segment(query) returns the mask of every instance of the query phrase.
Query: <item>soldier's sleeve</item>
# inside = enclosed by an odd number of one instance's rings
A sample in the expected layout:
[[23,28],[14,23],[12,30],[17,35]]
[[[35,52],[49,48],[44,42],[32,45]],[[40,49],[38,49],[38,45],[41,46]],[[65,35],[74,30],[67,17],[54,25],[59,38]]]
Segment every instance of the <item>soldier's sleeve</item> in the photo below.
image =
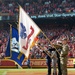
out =
[[55,44],[54,43],[54,48],[58,49],[62,49],[62,46]]
[[62,49],[60,56],[65,57],[67,55],[68,55],[69,48],[70,47],[66,46]]

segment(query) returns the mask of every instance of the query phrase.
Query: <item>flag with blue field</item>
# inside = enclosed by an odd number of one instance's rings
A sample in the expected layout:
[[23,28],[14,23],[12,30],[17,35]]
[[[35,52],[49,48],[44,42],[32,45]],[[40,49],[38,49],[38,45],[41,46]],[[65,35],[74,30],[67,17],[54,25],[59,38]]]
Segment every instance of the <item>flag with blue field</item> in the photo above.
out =
[[6,51],[5,53],[6,57],[10,57],[11,56],[10,45],[10,37],[8,40]]
[[11,59],[18,63],[21,67],[22,65],[22,63],[25,57],[26,56],[19,51],[19,47],[18,38],[19,40],[18,30],[16,28],[12,27],[12,33],[11,46],[11,52],[12,56],[11,54]]

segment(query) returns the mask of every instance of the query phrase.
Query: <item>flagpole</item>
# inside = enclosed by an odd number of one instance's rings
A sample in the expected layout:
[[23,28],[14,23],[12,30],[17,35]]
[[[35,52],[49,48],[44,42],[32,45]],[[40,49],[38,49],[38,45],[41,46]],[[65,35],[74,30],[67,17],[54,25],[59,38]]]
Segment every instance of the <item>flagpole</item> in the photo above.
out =
[[51,59],[51,53],[49,52],[48,54],[48,50],[44,50],[44,48],[39,45],[36,46],[40,46],[40,47]]
[[[12,32],[12,25],[10,24],[9,23],[10,27],[10,51],[11,49],[11,44]],[[11,55],[12,57],[12,54]]]
[[18,30],[18,26],[19,26],[15,21],[16,26],[17,24],[17,28]]
[[20,20],[19,16],[20,14],[20,5],[18,3],[19,8],[19,12],[18,19],[18,31],[19,33],[19,28]]
[[[47,39],[51,45],[52,47],[52,45],[49,39],[44,33],[41,29],[40,29],[43,34]],[[55,49],[58,53],[60,56],[60,54],[56,48],[57,47],[54,47]]]
[[[12,24],[8,23],[10,26],[10,39],[9,37],[10,41],[10,51],[11,49],[11,44],[12,32]],[[10,58],[12,56],[11,51],[10,54],[11,55]]]
[[[52,56],[50,52],[49,53],[47,49],[45,49],[38,44],[37,46],[39,46],[51,59],[52,57]],[[53,57],[58,58],[56,56]]]

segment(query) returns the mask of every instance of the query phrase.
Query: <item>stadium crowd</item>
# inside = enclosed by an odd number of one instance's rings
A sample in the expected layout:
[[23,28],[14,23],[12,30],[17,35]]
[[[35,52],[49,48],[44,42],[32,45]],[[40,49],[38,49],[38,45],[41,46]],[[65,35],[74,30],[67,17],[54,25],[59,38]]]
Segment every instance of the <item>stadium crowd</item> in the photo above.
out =
[[[68,44],[70,49],[68,55],[68,57],[75,57],[75,27],[71,27],[73,28],[71,30],[67,29],[66,28],[68,27],[64,27],[64,24],[62,28],[61,26],[59,27],[55,27],[54,29],[54,27],[50,29],[46,29],[50,27],[45,28],[47,27],[45,27],[44,31],[46,35],[49,39],[52,44],[56,44],[59,40],[60,41],[65,37],[69,38],[68,39]],[[46,56],[43,52],[42,53],[43,49],[41,51],[41,48],[36,45],[31,49],[31,58],[35,58],[40,59],[41,57],[41,59],[46,57]],[[46,46],[48,48],[50,43],[48,43],[50,42],[43,37],[45,36],[41,34],[39,37],[39,40],[40,44]]]
[[6,56],[5,53],[7,46],[9,37],[9,33],[4,29],[0,29],[0,59],[4,58]]
[[35,15],[33,14],[38,15],[44,14],[57,13],[66,13],[75,12],[75,1],[73,0],[0,0],[0,12],[3,13],[9,13],[10,16],[12,16],[18,13],[19,9],[18,8],[18,4],[16,3],[19,3],[29,15]]

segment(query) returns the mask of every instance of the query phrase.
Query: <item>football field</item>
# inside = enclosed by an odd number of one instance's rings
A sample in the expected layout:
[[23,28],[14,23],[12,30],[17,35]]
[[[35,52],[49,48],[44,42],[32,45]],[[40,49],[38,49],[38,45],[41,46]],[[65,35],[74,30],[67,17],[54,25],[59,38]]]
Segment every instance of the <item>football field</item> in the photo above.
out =
[[[46,75],[47,73],[47,69],[0,69],[0,75]],[[75,69],[73,68],[69,68],[68,71],[68,75],[75,75]]]

